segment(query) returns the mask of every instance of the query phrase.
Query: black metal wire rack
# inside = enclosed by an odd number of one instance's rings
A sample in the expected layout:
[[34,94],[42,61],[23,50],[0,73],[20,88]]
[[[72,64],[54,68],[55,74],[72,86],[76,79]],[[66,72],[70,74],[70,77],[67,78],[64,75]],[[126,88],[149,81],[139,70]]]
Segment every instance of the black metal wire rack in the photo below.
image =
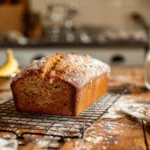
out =
[[49,136],[54,138],[58,138],[61,142],[64,138],[82,138],[86,129],[103,115],[113,104],[115,102],[119,99],[120,95],[121,94],[108,93],[101,98],[76,117],[63,116],[47,115],[39,114],[21,113],[16,111],[13,100],[10,100],[2,104],[0,104],[0,132],[8,133],[10,134],[5,134],[6,138],[9,138],[9,136],[15,136],[15,138],[19,139],[23,139],[28,137],[28,139],[35,136],[35,137],[40,136]]

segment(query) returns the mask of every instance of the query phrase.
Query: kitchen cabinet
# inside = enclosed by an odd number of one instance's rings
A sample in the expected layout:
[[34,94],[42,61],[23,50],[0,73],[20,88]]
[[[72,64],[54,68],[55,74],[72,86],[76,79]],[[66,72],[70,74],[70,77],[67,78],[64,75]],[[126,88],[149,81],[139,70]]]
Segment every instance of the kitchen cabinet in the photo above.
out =
[[[19,62],[19,65],[22,67],[32,62],[32,60],[37,59],[38,59],[41,57],[48,56],[52,55],[56,53],[69,53],[86,54],[90,55],[107,63],[110,65],[124,66],[143,66],[145,57],[146,50],[144,45],[135,45],[129,46],[131,45],[121,46],[96,46],[93,44],[94,45],[86,46],[69,46],[65,45],[61,46],[38,46],[12,47],[14,51],[14,54],[16,58]],[[5,60],[6,58],[5,53],[6,47],[2,47],[4,48],[0,48],[0,64],[2,64]]]

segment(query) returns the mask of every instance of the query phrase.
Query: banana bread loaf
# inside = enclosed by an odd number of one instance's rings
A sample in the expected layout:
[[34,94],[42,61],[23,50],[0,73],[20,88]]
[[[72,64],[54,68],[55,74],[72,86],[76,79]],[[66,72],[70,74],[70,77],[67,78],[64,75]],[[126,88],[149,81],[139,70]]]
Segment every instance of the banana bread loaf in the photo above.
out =
[[99,97],[103,95],[107,92],[108,78],[108,74],[110,70],[109,66],[102,62],[87,55],[67,54],[57,54],[52,56],[43,58],[41,60],[37,60],[33,61],[30,65],[22,69],[13,79],[11,84],[11,88],[16,109],[21,112],[25,112],[45,114],[62,115],[76,116],[98,99]]

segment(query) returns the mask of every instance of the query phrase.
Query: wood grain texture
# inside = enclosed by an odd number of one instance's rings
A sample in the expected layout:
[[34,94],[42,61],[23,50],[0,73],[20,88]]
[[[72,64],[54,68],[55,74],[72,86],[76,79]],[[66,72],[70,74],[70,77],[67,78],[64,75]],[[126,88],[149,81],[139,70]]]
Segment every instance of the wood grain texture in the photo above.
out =
[[[131,119],[131,118],[122,118],[123,119],[115,120],[115,121],[110,121],[110,120],[100,120],[100,122],[95,126],[95,129],[92,130],[92,131],[89,131],[87,130],[87,132],[90,132],[88,133],[89,134],[85,133],[87,137],[88,136],[88,134],[90,135],[89,138],[90,139],[90,136],[93,136],[96,137],[95,140],[93,140],[93,142],[97,140],[97,137],[101,137],[101,140],[97,142],[97,148],[99,148],[99,149],[109,149],[110,150],[132,150],[133,149],[145,150],[147,148],[145,147],[145,142],[144,142],[144,134],[143,133],[142,127],[140,123],[134,121],[136,121]],[[92,135],[92,132],[96,131],[95,135],[94,134]],[[96,137],[96,135],[100,135]]]
[[146,140],[145,143],[146,141],[147,150],[150,150],[150,124],[148,127],[147,124],[145,124],[144,128],[145,132],[145,136]]
[[[65,142],[65,143],[61,148],[61,150],[71,150],[86,149],[88,148],[92,150],[149,150],[150,148],[150,127],[144,126],[145,134],[145,138],[144,139],[144,134],[141,121],[134,119],[130,117],[124,117],[120,119],[102,119],[98,120],[93,127],[91,127],[86,131],[83,139],[76,139]],[[143,77],[143,69],[133,68],[113,68],[112,70],[110,82],[114,84],[116,83],[121,84],[123,83],[136,84],[134,91],[132,91],[131,95],[133,99],[138,100],[150,102],[150,91],[145,90],[144,88]],[[24,146],[19,146],[18,150],[43,150],[39,146],[32,142],[31,142]],[[0,93],[0,97],[2,94],[4,98],[6,96],[10,97],[10,93],[8,94]],[[146,137],[147,144],[146,146],[145,139]],[[49,148],[44,148],[47,149]]]

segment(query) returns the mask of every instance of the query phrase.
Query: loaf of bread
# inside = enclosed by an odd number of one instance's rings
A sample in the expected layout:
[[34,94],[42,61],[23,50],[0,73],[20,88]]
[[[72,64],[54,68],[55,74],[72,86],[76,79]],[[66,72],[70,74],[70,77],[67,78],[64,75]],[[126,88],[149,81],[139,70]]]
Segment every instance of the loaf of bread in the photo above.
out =
[[30,65],[22,69],[13,79],[11,84],[11,88],[16,109],[21,112],[27,112],[41,114],[63,115],[76,116],[79,114],[99,98],[107,92],[108,80],[108,74],[110,70],[109,66],[102,62],[87,55],[67,54],[58,54],[43,58],[41,60],[37,60],[33,61]]

